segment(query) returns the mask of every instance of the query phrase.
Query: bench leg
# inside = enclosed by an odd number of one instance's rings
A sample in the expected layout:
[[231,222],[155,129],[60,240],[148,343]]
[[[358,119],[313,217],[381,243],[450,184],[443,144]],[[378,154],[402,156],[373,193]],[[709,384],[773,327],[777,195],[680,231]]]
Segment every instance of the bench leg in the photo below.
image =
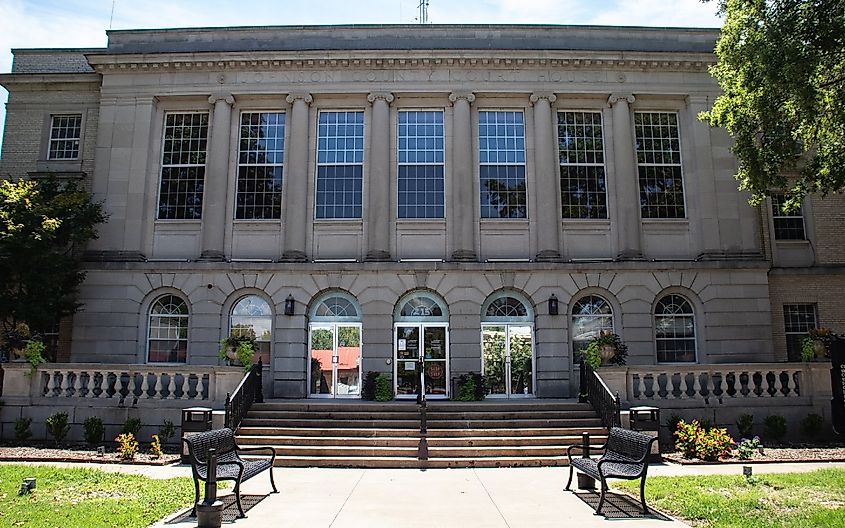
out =
[[646,480],[644,476],[641,480],[640,491],[640,498],[643,511],[644,514],[648,514],[649,510],[646,504],[645,499],[644,492],[645,494],[645,482]]
[[270,480],[272,488],[274,493],[279,493],[274,482],[273,467],[271,466],[269,470],[270,476]]
[[566,485],[565,490],[570,490],[570,486],[572,481],[574,471],[574,467],[570,464],[569,468],[570,470],[569,474],[569,478]]
[[600,499],[597,507],[596,514],[601,514],[601,510],[603,506],[605,500],[605,496],[607,489],[607,485],[605,480],[601,478],[601,488]]
[[241,503],[240,490],[240,481],[236,481],[235,490],[234,488],[234,493],[236,497],[236,501],[239,512],[241,518],[246,517]]
[[195,495],[195,499],[193,503],[192,513],[191,511],[190,517],[196,517],[196,506],[199,501],[199,483],[198,479],[194,478]]

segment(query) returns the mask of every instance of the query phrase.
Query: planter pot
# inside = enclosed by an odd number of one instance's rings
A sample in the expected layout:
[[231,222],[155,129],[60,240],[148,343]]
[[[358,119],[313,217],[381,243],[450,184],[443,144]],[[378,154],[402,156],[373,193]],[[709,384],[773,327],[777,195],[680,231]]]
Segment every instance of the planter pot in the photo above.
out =
[[602,359],[602,365],[607,365],[613,359],[616,354],[616,350],[615,345],[609,344],[607,345],[602,345],[599,349],[600,355]]
[[578,489],[585,490],[594,490],[596,486],[596,482],[594,478],[590,476],[583,473],[577,473],[577,481]]
[[235,362],[239,359],[238,358],[235,348],[231,346],[227,348],[226,355],[227,359],[231,362]]
[[813,346],[816,358],[824,358],[827,351],[827,347],[823,341],[818,339],[813,341]]
[[24,362],[26,361],[24,349],[11,349],[11,356],[10,360],[14,362]]

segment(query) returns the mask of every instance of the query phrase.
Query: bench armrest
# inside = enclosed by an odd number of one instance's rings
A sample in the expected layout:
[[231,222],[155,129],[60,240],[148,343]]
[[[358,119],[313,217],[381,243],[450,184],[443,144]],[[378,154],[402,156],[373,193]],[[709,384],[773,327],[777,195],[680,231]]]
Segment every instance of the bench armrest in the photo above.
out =
[[[567,449],[566,453],[570,461],[572,460],[572,451],[575,449],[579,449],[583,454],[584,450],[584,446],[580,444],[576,444],[574,445],[570,445]],[[600,450],[605,448],[606,444],[603,445],[591,445],[588,447],[592,450],[593,449]]]
[[251,447],[242,447],[238,446],[236,449],[237,452],[242,452],[246,453],[253,452],[268,452],[271,457],[271,466],[274,465],[275,458],[276,456],[276,452],[274,448],[269,446]]

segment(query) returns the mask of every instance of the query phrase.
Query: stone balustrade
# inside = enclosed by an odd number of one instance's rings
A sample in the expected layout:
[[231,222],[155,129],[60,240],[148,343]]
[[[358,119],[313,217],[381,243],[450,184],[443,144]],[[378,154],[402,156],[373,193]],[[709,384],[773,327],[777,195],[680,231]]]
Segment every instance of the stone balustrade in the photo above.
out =
[[243,369],[230,367],[183,365],[113,364],[53,363],[42,365],[32,372],[28,363],[8,363],[3,365],[4,373],[3,398],[7,400],[28,399],[33,401],[52,400],[58,405],[84,401],[106,403],[111,402],[119,406],[158,406],[203,404],[224,403],[226,394],[235,388],[243,376]]
[[747,363],[743,364],[715,364],[636,366],[601,368],[598,373],[613,392],[617,392],[623,402],[633,405],[649,403],[664,407],[682,407],[720,405],[740,406],[747,405],[797,405],[830,400],[830,363]]

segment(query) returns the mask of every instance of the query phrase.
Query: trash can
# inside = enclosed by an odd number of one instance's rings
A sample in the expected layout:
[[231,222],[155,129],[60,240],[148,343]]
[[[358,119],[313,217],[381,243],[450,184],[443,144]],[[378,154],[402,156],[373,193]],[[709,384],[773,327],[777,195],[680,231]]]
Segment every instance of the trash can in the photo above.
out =
[[[660,417],[660,410],[656,407],[646,406],[630,407],[630,426],[632,430],[644,433],[655,437],[659,437]],[[658,462],[662,460],[660,452],[659,441],[652,443],[651,453],[647,460],[650,462]]]
[[[181,419],[181,430],[182,434],[181,438],[185,438],[195,433],[210,431],[212,428],[212,409],[204,407],[190,407],[182,410]],[[190,463],[186,444],[183,441],[181,449],[182,454],[181,459],[182,463]]]

